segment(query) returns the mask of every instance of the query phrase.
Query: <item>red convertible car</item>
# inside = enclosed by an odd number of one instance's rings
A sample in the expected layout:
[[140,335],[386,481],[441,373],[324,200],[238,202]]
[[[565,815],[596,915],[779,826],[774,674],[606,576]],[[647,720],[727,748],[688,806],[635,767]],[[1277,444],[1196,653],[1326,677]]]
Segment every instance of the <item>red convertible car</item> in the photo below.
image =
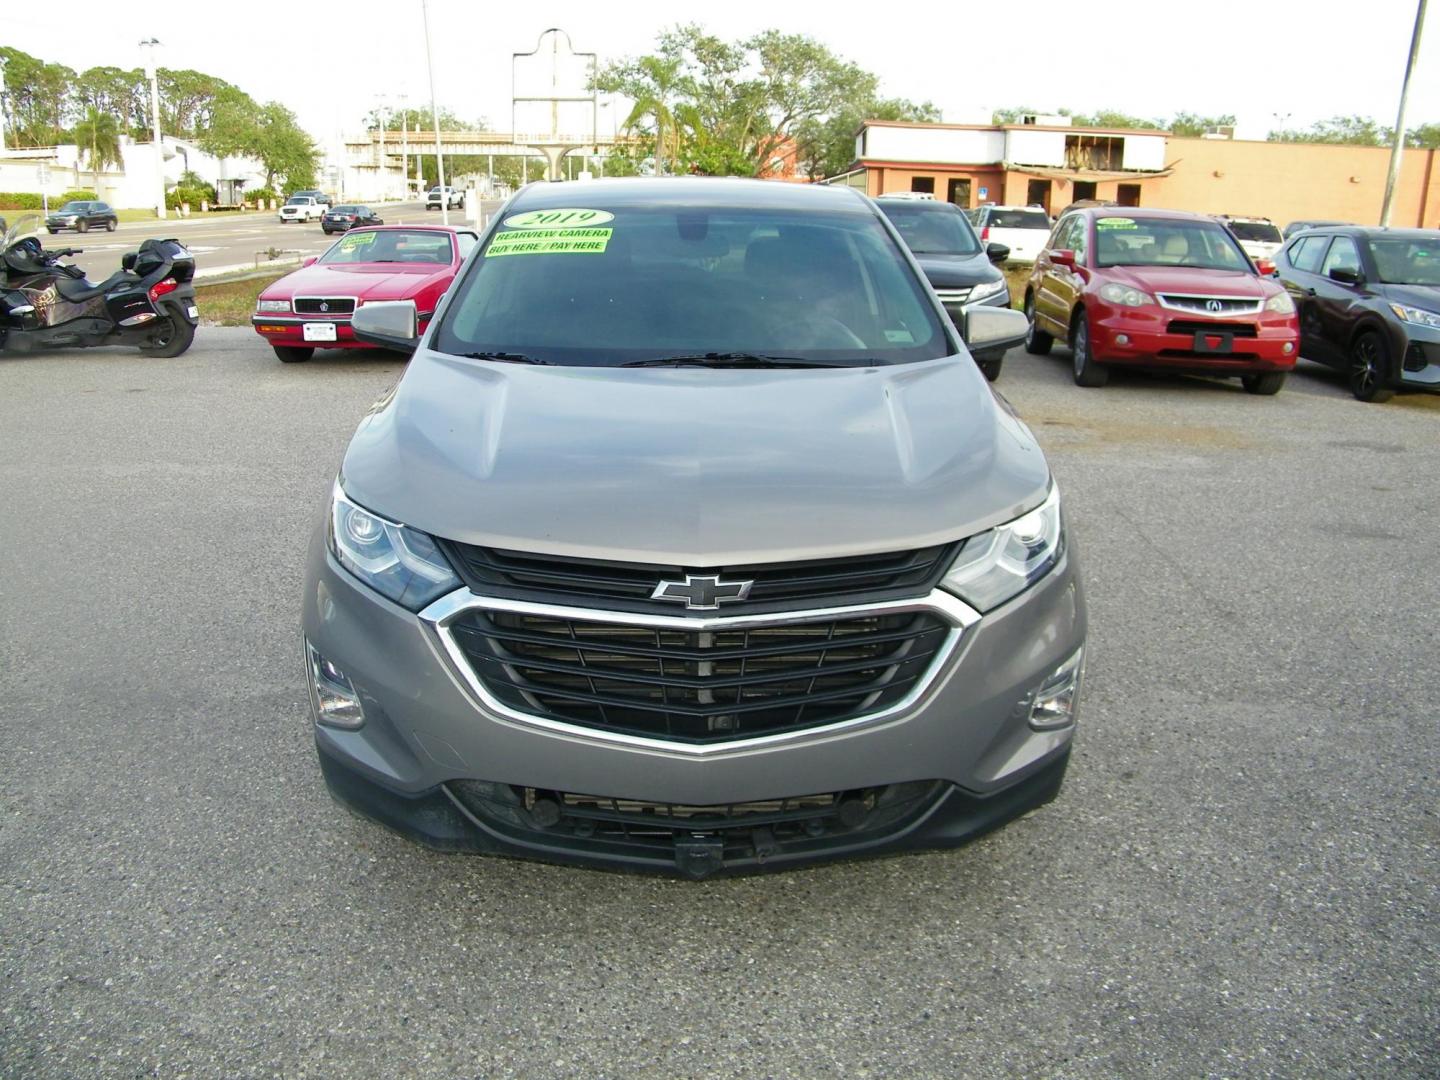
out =
[[411,300],[416,304],[421,332],[462,264],[479,239],[476,232],[464,228],[396,225],[352,229],[320,256],[308,258],[301,268],[270,285],[260,294],[251,323],[284,363],[308,360],[316,348],[339,349],[374,348],[355,339],[349,326],[353,311],[365,302]]

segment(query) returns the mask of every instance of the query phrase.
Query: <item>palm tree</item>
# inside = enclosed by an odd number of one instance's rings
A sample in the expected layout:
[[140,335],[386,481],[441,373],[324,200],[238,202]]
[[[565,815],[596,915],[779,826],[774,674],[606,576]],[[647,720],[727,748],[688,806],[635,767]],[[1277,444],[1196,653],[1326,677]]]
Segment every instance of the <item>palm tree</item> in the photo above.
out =
[[[650,84],[648,90],[635,100],[635,104],[623,126],[629,131],[648,118],[653,119],[656,133],[656,174],[664,174],[667,155],[679,158],[680,132],[669,104],[679,81],[680,59],[666,59],[655,56],[640,57],[637,65]],[[668,153],[673,145],[673,155]]]
[[120,130],[116,117],[112,114],[90,107],[83,119],[76,124],[72,134],[77,144],[88,149],[87,158],[93,174],[96,194],[99,195],[99,173],[106,165],[121,164]]

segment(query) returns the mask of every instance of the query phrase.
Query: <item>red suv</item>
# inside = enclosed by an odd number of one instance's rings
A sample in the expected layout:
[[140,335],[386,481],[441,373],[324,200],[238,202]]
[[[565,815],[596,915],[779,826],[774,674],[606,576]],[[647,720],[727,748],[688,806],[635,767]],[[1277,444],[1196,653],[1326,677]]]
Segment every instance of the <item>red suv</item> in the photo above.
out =
[[1071,211],[1060,218],[1038,258],[1025,290],[1025,311],[1031,322],[1025,348],[1033,354],[1046,354],[1057,337],[1070,343],[1076,384],[1094,388],[1106,384],[1111,364],[1240,377],[1247,392],[1276,394],[1299,355],[1299,330],[1295,305],[1281,284],[1259,274],[1228,230],[1214,218],[1181,211],[1091,206]]

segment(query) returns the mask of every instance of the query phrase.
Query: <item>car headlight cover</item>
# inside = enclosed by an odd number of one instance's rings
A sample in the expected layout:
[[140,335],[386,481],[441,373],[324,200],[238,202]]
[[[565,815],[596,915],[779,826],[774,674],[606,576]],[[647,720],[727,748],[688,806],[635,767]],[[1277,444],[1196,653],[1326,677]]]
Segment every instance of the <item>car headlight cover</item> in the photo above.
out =
[[342,565],[363,582],[393,601],[413,611],[418,611],[440,596],[460,586],[460,581],[428,534],[382,518],[351,502],[336,484],[330,516],[329,538],[331,550]]
[[1008,293],[1008,286],[1004,278],[992,281],[982,282],[973,287],[967,298],[967,304],[980,300],[986,299],[1000,293]]
[[1157,303],[1152,296],[1138,289],[1115,282],[1103,284],[1099,291],[1100,297],[1108,302],[1124,306],[1140,307]]
[[263,313],[286,312],[290,312],[291,308],[291,302],[287,299],[259,299],[257,302],[257,311]]
[[1051,491],[1041,505],[1011,522],[972,537],[966,542],[940,584],[983,614],[1016,596],[1050,571],[1060,558],[1064,544],[1058,490],[1052,483]]
[[1264,310],[1271,312],[1285,314],[1291,314],[1296,311],[1296,307],[1289,293],[1282,291],[1270,297],[1264,304]]
[[1433,328],[1440,328],[1440,314],[1392,302],[1390,306],[1395,315],[1405,322]]

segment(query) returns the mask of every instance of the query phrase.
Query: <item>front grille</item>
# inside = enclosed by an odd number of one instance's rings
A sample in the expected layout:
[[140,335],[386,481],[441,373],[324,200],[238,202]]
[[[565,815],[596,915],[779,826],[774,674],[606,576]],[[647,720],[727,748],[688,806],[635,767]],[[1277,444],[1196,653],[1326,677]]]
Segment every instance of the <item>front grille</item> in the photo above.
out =
[[937,297],[946,305],[963,304],[968,298],[972,290],[970,287],[962,288],[935,289]]
[[1195,296],[1171,294],[1159,294],[1159,299],[1162,304],[1172,308],[1220,317],[1259,313],[1263,302],[1257,298]]
[[688,613],[684,605],[651,597],[660,581],[685,579],[688,574],[716,575],[723,581],[752,581],[748,599],[724,604],[725,614],[763,613],[796,608],[874,602],[920,596],[929,592],[949,567],[959,546],[955,543],[916,550],[838,558],[700,568],[576,558],[519,552],[442,541],[442,548],[470,590],[484,596],[675,615]]
[[950,787],[941,781],[918,781],[852,790],[718,805],[698,806],[578,794],[474,780],[455,780],[444,785],[453,800],[489,828],[522,843],[565,848],[587,855],[676,864],[696,878],[737,863],[764,862],[771,857],[814,855],[895,834],[933,805]]
[[1237,338],[1254,338],[1258,335],[1255,325],[1247,323],[1223,322],[1207,322],[1180,320],[1172,320],[1167,327],[1167,333],[1190,336],[1197,334],[1213,335],[1227,333]]
[[700,744],[758,737],[843,722],[876,713],[898,703],[925,678],[952,628],[931,611],[870,613],[793,624],[697,630],[632,625],[543,614],[470,609],[449,625],[451,635],[485,689],[503,704],[527,715],[619,734]]
[[295,312],[301,314],[322,314],[327,315],[352,314],[355,306],[355,299],[349,297],[323,298],[308,298],[296,298],[293,302]]

